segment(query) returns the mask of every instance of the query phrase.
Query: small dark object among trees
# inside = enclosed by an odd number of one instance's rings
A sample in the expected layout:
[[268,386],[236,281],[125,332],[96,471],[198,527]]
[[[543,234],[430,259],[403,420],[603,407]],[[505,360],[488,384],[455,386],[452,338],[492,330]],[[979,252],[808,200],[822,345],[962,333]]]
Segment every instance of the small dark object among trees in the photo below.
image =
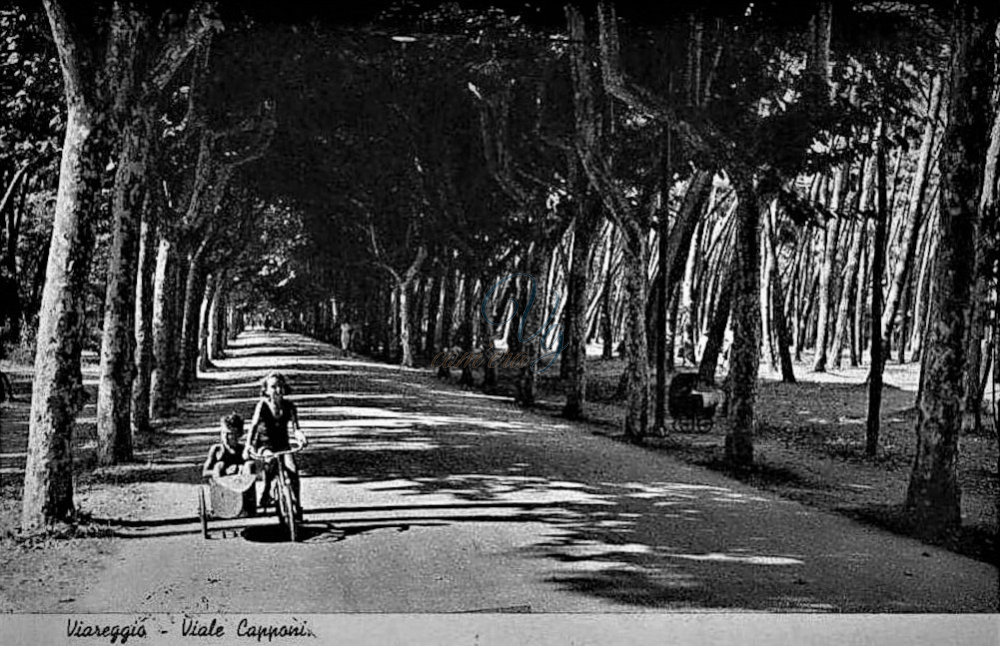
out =
[[712,429],[719,399],[714,388],[704,386],[701,382],[698,373],[692,372],[682,372],[675,375],[671,381],[668,390],[668,408],[674,430],[701,431],[707,431]]

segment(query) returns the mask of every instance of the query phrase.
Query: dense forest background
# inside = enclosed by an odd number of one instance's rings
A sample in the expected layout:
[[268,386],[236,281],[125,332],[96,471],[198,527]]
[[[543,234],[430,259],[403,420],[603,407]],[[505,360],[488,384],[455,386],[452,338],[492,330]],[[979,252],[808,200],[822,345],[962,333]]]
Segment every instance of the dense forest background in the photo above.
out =
[[[88,351],[99,355],[98,456],[103,465],[131,460],[133,437],[174,412],[196,379],[247,324],[300,331],[403,366],[426,365],[443,351],[505,348],[548,363],[533,331],[557,321],[558,370],[567,418],[588,416],[587,348],[624,362],[617,388],[625,437],[637,442],[665,432],[669,375],[685,366],[727,393],[726,459],[734,466],[753,465],[760,364],[789,381],[848,366],[867,366],[869,399],[864,452],[878,456],[882,375],[889,362],[920,364],[920,380],[907,508],[923,532],[940,536],[960,525],[959,437],[995,430],[997,286],[997,160],[1000,142],[997,10],[993,3],[834,2],[672,3],[656,9],[611,2],[543,5],[404,2],[322,13],[241,3],[108,2],[85,6],[62,0],[0,8],[0,212],[2,216],[0,358],[35,365],[22,523],[26,529],[74,517],[71,433],[83,402],[79,365]],[[495,392],[506,378],[524,407],[536,402],[539,375],[535,365],[516,371],[464,366],[463,381]],[[515,316],[534,291],[535,306],[523,323]],[[485,291],[512,273],[523,275],[502,282],[481,312]]]

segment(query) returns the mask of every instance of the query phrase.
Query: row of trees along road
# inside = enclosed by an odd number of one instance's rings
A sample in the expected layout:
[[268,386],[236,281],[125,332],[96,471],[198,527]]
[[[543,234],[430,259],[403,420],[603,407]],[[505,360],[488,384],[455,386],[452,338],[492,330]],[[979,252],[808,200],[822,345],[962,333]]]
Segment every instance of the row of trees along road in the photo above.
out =
[[[959,524],[958,436],[982,425],[981,405],[990,370],[995,368],[998,99],[996,7],[972,0],[930,6],[907,3],[676,3],[652,11],[623,1],[484,9],[473,3],[373,3],[362,12],[329,14],[234,3],[101,3],[98,10],[63,0],[44,0],[44,12],[27,4],[0,12],[8,57],[2,73],[3,100],[13,118],[2,126],[3,232],[4,347],[34,339],[36,355],[22,521],[26,530],[74,517],[72,432],[83,401],[80,365],[83,346],[99,341],[98,460],[108,465],[132,459],[132,436],[169,415],[251,314],[324,338],[339,339],[342,323],[355,328],[354,348],[411,366],[448,347],[482,348],[499,335],[534,359],[547,350],[517,334],[520,322],[510,316],[495,330],[478,313],[483,293],[503,275],[530,274],[502,282],[491,300],[491,319],[504,320],[507,302],[537,301],[523,327],[529,333],[559,320],[564,348],[557,366],[566,386],[566,416],[587,415],[586,344],[595,341],[622,355],[623,432],[636,443],[665,424],[664,390],[679,354],[713,382],[731,329],[726,385],[731,397],[725,454],[734,465],[752,465],[758,374],[762,360],[793,382],[795,362],[814,370],[869,365],[868,453],[877,453],[882,372],[887,361],[921,362],[915,460],[906,501],[920,527],[939,535]],[[519,403],[534,403],[537,373],[525,368],[516,382]],[[487,369],[483,388],[497,387],[497,371]]]

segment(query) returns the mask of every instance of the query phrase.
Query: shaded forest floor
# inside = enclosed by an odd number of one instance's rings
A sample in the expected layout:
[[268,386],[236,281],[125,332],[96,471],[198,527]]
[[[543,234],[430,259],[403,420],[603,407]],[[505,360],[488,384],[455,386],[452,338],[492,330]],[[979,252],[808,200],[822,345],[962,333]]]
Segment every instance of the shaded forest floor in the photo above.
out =
[[[714,427],[706,432],[674,432],[669,421],[666,436],[649,438],[650,450],[663,450],[687,462],[717,470],[787,498],[845,515],[901,534],[917,536],[902,508],[915,450],[915,403],[920,364],[887,364],[882,404],[880,451],[875,459],[864,456],[868,393],[867,368],[848,368],[813,374],[806,360],[795,365],[796,384],[781,383],[780,376],[762,365],[758,396],[759,429],[755,440],[755,469],[744,473],[734,472],[723,462],[726,418],[717,418]],[[949,539],[942,547],[985,561],[996,563],[997,501],[1000,494],[997,472],[997,444],[992,417],[985,417],[982,434],[963,436],[960,441],[960,472],[963,524],[962,533]],[[621,439],[622,409],[614,393],[624,365],[620,358],[608,361],[593,357],[588,360],[588,421],[604,428],[609,436]],[[541,376],[540,388],[545,407],[558,414],[563,393],[556,366]]]

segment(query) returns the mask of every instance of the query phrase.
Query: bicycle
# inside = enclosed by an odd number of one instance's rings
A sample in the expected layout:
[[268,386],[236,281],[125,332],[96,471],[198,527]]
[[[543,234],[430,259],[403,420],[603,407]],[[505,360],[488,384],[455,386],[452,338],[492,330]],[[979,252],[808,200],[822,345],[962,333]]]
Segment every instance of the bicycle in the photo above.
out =
[[293,448],[287,450],[262,453],[252,449],[249,454],[252,459],[263,461],[266,470],[270,462],[276,461],[277,465],[275,474],[271,481],[271,492],[266,492],[270,497],[280,524],[286,527],[292,542],[297,542],[299,537],[299,522],[300,524],[298,501],[292,489],[288,472],[283,459],[277,459],[287,454],[293,454],[302,450],[303,446],[295,442]]

